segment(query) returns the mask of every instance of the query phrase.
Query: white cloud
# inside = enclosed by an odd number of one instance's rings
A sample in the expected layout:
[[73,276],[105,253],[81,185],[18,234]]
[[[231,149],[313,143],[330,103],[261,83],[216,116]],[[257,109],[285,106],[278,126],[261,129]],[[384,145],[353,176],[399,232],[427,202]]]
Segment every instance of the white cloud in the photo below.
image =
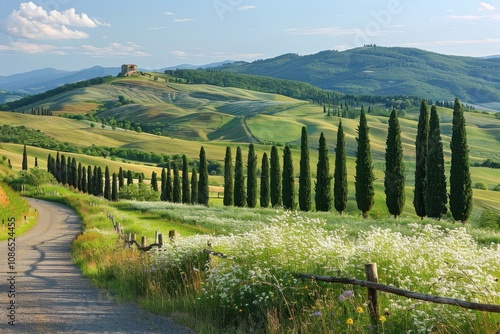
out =
[[112,43],[107,46],[102,47],[98,47],[90,45],[82,45],[80,48],[80,54],[88,55],[96,57],[113,56],[117,57],[128,56],[149,56],[149,54],[141,50],[141,46],[138,45],[131,42],[128,42],[124,45],[117,43]]
[[29,54],[49,54],[66,55],[68,52],[61,50],[57,47],[52,45],[46,44],[31,43],[17,42],[13,42],[5,45],[0,45],[0,51],[9,51],[22,53]]
[[176,19],[172,21],[174,22],[179,23],[193,21],[195,20],[191,18],[184,18],[182,19]]
[[184,51],[178,50],[173,50],[175,51],[171,51],[170,54],[178,58],[183,58],[183,59],[188,57],[189,55],[190,54]]
[[246,11],[254,9],[256,9],[256,7],[251,5],[246,5],[248,6],[243,6],[236,8],[240,11]]
[[168,28],[165,26],[157,26],[159,27],[153,27],[147,29],[149,30],[162,30]]
[[489,3],[485,2],[481,2],[479,5],[479,6],[478,10],[483,11],[494,11],[496,8],[492,5]]
[[473,45],[479,45],[496,44],[500,44],[500,39],[488,38],[490,39],[467,40],[446,40],[429,42],[413,43],[406,43],[400,46],[412,47],[433,46],[450,46]]
[[41,7],[36,5],[31,1],[26,3],[21,3],[18,10],[14,10],[5,20],[4,26],[6,33],[12,36],[30,39],[80,39],[89,37],[87,33],[79,30],[69,28],[69,27],[90,28],[95,28],[99,26],[108,26],[110,25],[91,18],[86,13],[77,14],[75,9],[73,8],[61,12],[54,10],[48,12]]
[[175,15],[173,12],[170,12],[168,11],[163,14],[170,16]]
[[326,28],[304,28],[306,29],[290,28],[285,30],[288,34],[295,35],[325,35],[329,36],[350,35],[354,35],[362,32],[359,28],[353,28],[345,29],[334,27],[328,27]]
[[500,20],[500,14],[492,14],[490,15],[482,15],[484,16],[478,15],[450,15],[446,17],[446,18],[454,20],[473,21],[477,21],[482,20],[484,21],[489,20]]

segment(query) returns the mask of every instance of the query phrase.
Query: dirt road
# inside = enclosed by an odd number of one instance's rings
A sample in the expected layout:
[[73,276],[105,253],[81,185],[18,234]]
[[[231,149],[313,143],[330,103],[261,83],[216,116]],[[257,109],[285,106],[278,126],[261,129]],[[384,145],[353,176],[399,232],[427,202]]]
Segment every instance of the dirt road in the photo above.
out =
[[[71,261],[69,251],[72,240],[80,232],[81,224],[75,212],[65,206],[42,201],[29,199],[30,205],[38,210],[40,220],[35,227],[26,234],[15,239],[15,261],[9,257],[8,243],[4,241],[0,243],[0,333],[166,333],[178,333],[187,334],[193,332],[172,322],[169,318],[149,314],[134,304],[126,303],[117,303],[110,298],[108,293],[99,290],[92,286]],[[9,268],[9,259],[13,267]],[[15,326],[9,325],[10,320]]]

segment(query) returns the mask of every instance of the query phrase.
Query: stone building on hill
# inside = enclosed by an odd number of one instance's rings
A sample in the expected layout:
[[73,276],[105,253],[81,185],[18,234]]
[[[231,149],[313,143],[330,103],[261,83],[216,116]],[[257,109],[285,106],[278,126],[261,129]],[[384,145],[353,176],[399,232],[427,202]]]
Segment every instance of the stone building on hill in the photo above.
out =
[[137,67],[137,65],[133,64],[123,64],[121,67],[121,76],[130,76],[138,72]]

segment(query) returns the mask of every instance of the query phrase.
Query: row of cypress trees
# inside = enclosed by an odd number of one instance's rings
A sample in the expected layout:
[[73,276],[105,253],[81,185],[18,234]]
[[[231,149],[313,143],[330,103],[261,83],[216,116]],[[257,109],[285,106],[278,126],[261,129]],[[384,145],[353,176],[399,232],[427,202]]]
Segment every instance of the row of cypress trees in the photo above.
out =
[[[441,138],[438,113],[435,105],[431,106],[430,119],[426,100],[422,100],[415,146],[416,156],[415,185],[413,203],[418,216],[440,219],[447,211],[448,195],[446,181],[443,148]],[[346,208],[348,191],[344,129],[340,120],[337,133],[337,144],[335,150],[335,168],[333,176],[334,181],[332,194],[330,168],[327,145],[323,132],[320,136],[315,189],[315,206],[317,211],[330,211],[332,203],[337,211],[342,214]],[[472,208],[472,189],[469,169],[465,122],[462,103],[456,98],[453,116],[453,131],[451,144],[450,209],[455,220],[466,222]],[[283,167],[281,171],[277,148],[272,146],[270,164],[266,153],[262,156],[260,203],[261,207],[274,206],[282,206],[286,209],[296,209],[293,164],[290,146],[285,146],[283,154]],[[386,143],[384,187],[387,207],[390,214],[397,217],[402,213],[405,203],[405,167],[400,128],[397,111],[393,109],[389,118]],[[245,192],[245,178],[241,149],[237,146],[235,166],[233,170],[231,147],[226,148],[224,175],[224,205],[256,207],[257,179],[256,173],[257,159],[253,144],[250,143],[247,164],[247,186]],[[362,212],[363,217],[367,217],[374,204],[374,177],[370,146],[369,131],[366,115],[362,108],[358,129],[355,177],[355,196],[358,209]],[[306,127],[302,127],[301,150],[298,195],[298,205],[300,211],[310,211],[312,206],[310,162]]]

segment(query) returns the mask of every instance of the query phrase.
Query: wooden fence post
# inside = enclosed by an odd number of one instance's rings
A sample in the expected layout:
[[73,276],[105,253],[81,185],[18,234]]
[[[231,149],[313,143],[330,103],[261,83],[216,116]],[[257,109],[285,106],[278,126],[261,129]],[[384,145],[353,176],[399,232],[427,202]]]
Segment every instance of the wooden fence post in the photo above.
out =
[[158,231],[155,231],[155,238],[154,243],[157,244],[158,242],[158,235],[159,235]]
[[147,243],[146,236],[142,236],[141,241],[141,247],[144,247],[142,248],[146,247]]
[[[378,322],[380,315],[378,301],[378,294],[377,290],[372,288],[368,288],[368,309],[370,316],[372,328],[372,333],[378,333]],[[365,264],[365,270],[367,281],[378,283],[378,277],[377,266],[376,262],[371,264]]]
[[158,242],[160,249],[163,245],[163,234],[158,234]]

